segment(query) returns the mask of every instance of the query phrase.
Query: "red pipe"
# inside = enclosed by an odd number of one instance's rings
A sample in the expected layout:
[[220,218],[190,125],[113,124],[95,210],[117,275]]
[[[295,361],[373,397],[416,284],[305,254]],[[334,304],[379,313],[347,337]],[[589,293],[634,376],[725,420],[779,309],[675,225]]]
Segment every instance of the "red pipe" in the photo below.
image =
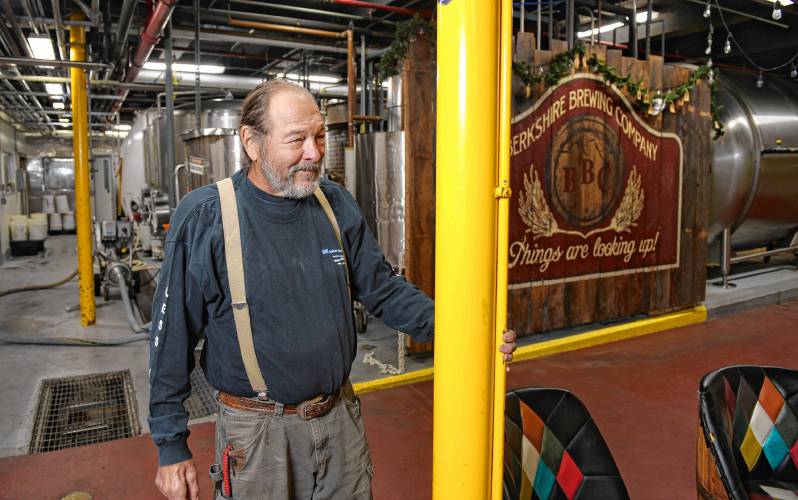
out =
[[360,0],[327,0],[334,4],[361,7],[377,10],[382,10],[412,16],[417,14],[423,17],[431,17],[430,11],[421,11],[399,7],[386,5]]
[[130,82],[134,81],[137,76],[150,55],[154,47],[160,40],[161,34],[169,19],[178,0],[159,0],[142,31],[139,45],[133,58],[132,57],[130,68],[126,76],[125,81]]

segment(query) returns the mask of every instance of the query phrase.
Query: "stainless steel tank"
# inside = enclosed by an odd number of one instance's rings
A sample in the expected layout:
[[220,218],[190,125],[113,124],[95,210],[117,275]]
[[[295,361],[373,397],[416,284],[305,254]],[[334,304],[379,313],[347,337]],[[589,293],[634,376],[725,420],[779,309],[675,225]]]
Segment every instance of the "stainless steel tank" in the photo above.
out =
[[[242,168],[242,147],[238,132],[241,116],[242,101],[230,99],[215,99],[202,102],[200,128],[183,131],[180,136],[182,141],[184,153],[183,168],[180,172],[174,172],[178,185],[178,199],[183,197],[187,192],[202,186],[216,182],[231,175]],[[193,119],[193,108],[191,114]]]
[[357,180],[356,197],[368,225],[375,235],[389,263],[398,270],[404,269],[405,202],[404,132],[377,132],[357,135],[355,139]]
[[403,128],[402,120],[403,116],[402,79],[402,75],[396,75],[388,78],[388,83],[386,107],[388,116],[388,131],[401,131]]
[[329,179],[342,185],[345,183],[345,148],[348,143],[347,125],[348,121],[348,108],[346,102],[338,102],[333,104],[328,104],[325,108],[325,125],[326,133],[325,146],[324,168],[325,174]]
[[769,76],[761,89],[755,86],[755,77],[748,73],[723,70],[718,82],[717,104],[721,106],[719,117],[725,128],[725,135],[713,142],[713,158],[711,168],[711,197],[708,241],[713,242],[727,226],[732,230],[731,244],[735,250],[780,246],[788,243],[798,226],[798,85]]

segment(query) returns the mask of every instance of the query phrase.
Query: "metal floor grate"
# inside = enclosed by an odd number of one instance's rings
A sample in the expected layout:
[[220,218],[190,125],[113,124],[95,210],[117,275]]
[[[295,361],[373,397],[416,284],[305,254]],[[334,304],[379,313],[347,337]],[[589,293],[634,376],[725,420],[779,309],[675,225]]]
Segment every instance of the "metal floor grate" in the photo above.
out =
[[129,437],[140,434],[137,405],[130,372],[127,370],[123,371],[64,378],[43,380],[29,450],[31,454],[58,450]]
[[189,421],[207,417],[216,413],[217,409],[217,403],[213,393],[213,389],[209,385],[200,367],[200,350],[195,350],[195,367],[190,375],[190,380],[192,391],[189,397],[184,404],[186,410],[189,414]]

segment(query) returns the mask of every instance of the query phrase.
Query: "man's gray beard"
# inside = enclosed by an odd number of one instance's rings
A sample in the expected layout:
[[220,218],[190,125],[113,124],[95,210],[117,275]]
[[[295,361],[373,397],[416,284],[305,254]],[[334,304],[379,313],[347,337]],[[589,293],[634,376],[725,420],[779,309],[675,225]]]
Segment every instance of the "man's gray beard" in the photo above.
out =
[[[292,199],[302,199],[311,195],[319,185],[320,171],[321,167],[320,162],[313,163],[307,162],[293,166],[285,176],[280,175],[278,171],[272,167],[267,155],[261,155],[265,162],[259,162],[258,167],[271,186],[285,197]],[[315,172],[316,176],[315,180],[308,184],[298,185],[294,176],[294,174],[303,171],[308,171]]]

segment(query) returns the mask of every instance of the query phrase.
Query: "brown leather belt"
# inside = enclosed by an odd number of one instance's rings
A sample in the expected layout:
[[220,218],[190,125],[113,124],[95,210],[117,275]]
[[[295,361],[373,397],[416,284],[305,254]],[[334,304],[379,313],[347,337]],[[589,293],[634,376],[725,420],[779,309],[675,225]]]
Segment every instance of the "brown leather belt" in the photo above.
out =
[[[306,401],[296,405],[283,405],[283,414],[294,414],[298,415],[300,419],[308,420],[322,416],[326,414],[332,409],[340,394],[340,390],[331,395],[321,396],[312,400]],[[261,412],[268,414],[275,414],[278,403],[268,400],[260,400],[256,398],[250,398],[237,396],[219,391],[219,401],[228,406],[239,410]]]

